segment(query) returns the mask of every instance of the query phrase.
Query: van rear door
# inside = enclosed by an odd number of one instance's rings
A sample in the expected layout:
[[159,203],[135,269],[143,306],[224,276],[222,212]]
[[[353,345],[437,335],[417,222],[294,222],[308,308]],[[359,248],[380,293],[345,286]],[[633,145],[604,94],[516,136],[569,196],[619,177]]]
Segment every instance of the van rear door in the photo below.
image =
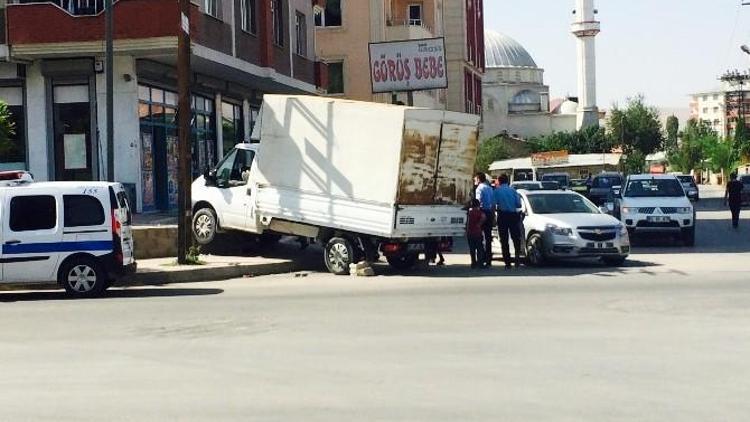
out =
[[119,238],[120,251],[115,251],[122,254],[122,265],[129,265],[135,262],[134,251],[134,245],[132,231],[132,213],[127,195],[122,185],[118,183],[110,186],[110,197],[113,229],[113,235]]

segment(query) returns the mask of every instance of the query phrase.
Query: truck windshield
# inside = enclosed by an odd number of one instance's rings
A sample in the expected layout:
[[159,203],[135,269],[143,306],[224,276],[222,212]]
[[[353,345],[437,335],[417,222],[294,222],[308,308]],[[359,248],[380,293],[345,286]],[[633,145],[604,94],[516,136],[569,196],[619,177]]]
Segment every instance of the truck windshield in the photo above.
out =
[[674,179],[647,179],[630,181],[624,194],[625,197],[677,197],[686,196],[681,185],[676,178]]

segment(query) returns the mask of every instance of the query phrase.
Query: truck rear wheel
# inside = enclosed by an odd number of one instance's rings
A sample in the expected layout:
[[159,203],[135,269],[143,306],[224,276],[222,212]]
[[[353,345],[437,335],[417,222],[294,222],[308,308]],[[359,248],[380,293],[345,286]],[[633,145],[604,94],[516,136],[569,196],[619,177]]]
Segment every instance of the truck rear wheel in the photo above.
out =
[[354,263],[354,250],[350,241],[344,238],[338,237],[332,237],[326,244],[324,251],[325,264],[328,270],[332,273],[338,275],[344,275],[349,274],[349,268],[352,263]]
[[403,254],[405,255],[390,256],[386,257],[387,261],[392,268],[399,270],[409,270],[413,268],[416,264],[418,260],[419,256],[418,254]]

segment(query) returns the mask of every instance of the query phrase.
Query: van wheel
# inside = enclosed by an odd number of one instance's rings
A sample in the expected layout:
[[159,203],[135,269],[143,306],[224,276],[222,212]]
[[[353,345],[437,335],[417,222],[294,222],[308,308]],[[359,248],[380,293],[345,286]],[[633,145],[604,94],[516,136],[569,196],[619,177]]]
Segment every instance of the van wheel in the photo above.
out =
[[58,276],[58,281],[65,289],[68,294],[78,297],[96,297],[106,290],[109,285],[107,277],[100,264],[96,259],[90,257],[82,256],[71,259],[60,268]]
[[405,255],[391,256],[385,257],[390,266],[398,270],[410,270],[415,266],[418,261],[419,255],[417,254],[403,254]]
[[351,244],[351,242],[344,238],[338,237],[332,237],[327,243],[324,250],[326,268],[332,273],[338,275],[344,275],[349,274],[349,268],[352,263],[354,263],[354,250]]
[[544,251],[543,239],[541,235],[537,233],[533,233],[528,239],[526,245],[526,255],[528,263],[532,266],[542,266],[546,263],[546,259]]
[[201,208],[194,214],[192,228],[193,226],[193,236],[196,242],[200,245],[208,245],[214,240],[217,230],[217,219],[216,214],[212,208]]

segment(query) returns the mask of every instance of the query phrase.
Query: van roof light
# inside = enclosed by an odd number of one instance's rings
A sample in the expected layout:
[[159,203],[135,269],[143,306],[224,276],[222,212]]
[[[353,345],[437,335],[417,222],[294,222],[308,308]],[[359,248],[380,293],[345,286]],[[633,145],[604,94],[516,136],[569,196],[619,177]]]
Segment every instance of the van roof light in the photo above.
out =
[[0,174],[0,183],[5,185],[16,184],[29,183],[33,182],[33,177],[29,172],[25,171],[2,171]]

